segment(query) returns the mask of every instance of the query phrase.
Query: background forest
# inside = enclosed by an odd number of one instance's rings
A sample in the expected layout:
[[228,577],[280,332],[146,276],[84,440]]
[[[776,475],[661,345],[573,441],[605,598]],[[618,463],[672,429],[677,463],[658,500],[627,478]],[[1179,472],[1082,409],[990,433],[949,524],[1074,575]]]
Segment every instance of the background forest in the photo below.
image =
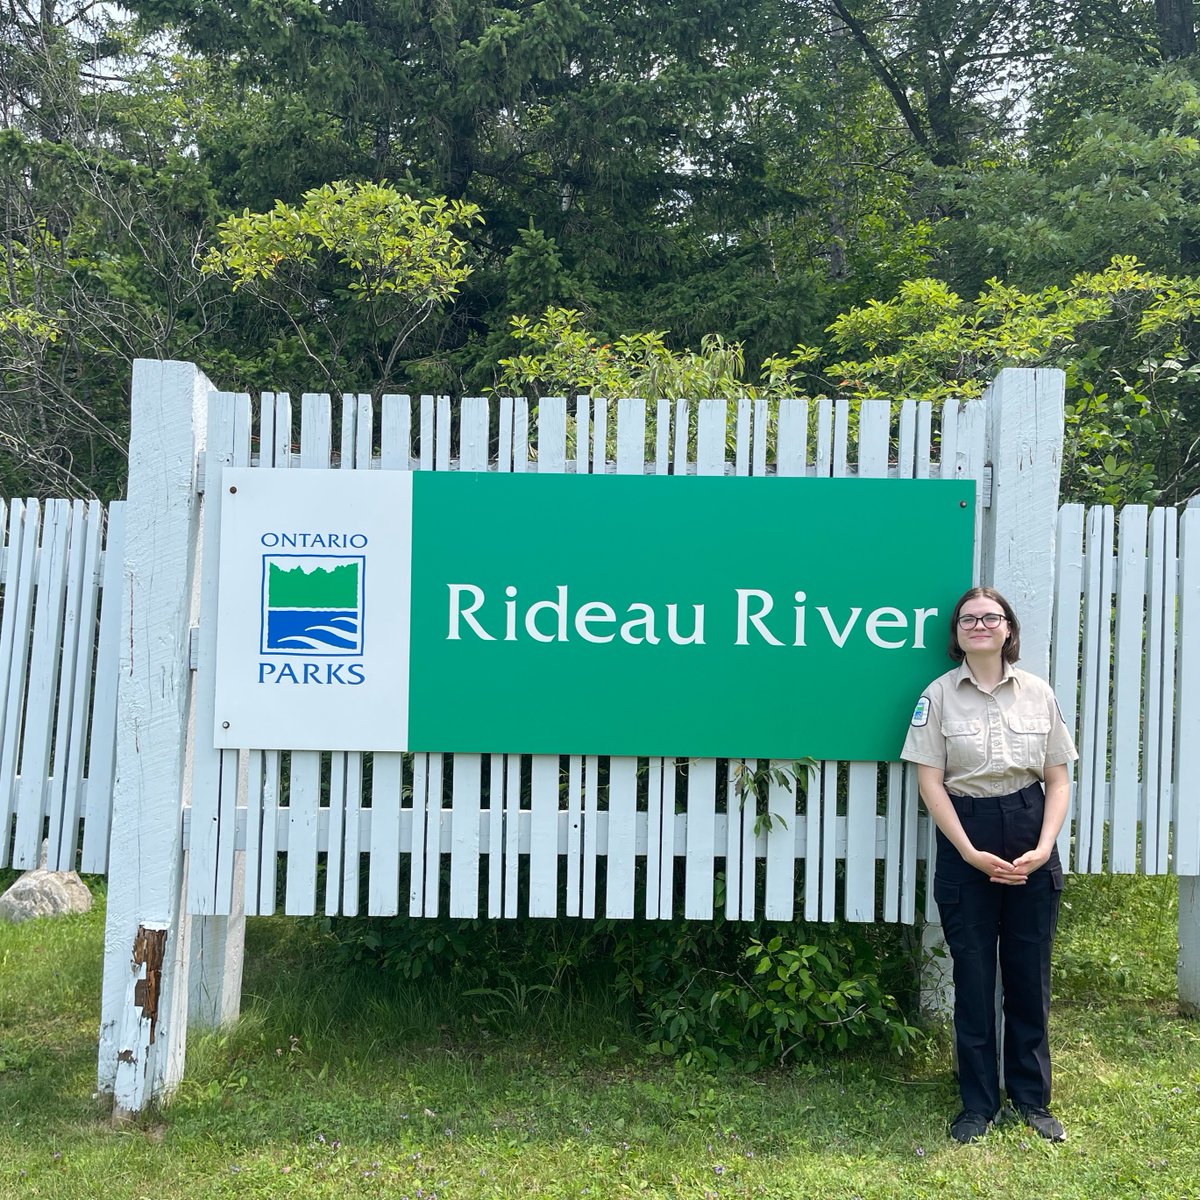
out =
[[0,298],[0,494],[118,494],[123,490],[129,366],[135,356],[193,359],[224,389],[486,392],[494,388],[705,395],[738,391],[930,396],[977,393],[1000,365],[1046,363],[1068,370],[1067,491],[1072,499],[1180,501],[1200,488],[1200,358],[1200,71],[1192,0],[356,0],[132,0],[124,7],[83,0],[2,0],[0,20],[0,200],[3,207],[3,294]]

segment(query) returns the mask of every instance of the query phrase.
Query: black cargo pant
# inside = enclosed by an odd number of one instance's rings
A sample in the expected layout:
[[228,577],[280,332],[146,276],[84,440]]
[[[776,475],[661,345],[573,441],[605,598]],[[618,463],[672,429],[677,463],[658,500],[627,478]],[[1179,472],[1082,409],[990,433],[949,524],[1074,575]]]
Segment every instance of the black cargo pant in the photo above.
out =
[[[939,829],[934,891],[952,961],[955,990],[954,1023],[962,1107],[992,1118],[1000,1108],[995,1007],[997,949],[1003,995],[1005,1084],[1009,1099],[1016,1105],[1049,1106],[1051,1079],[1047,1029],[1050,995],[1050,962],[1063,878],[1058,851],[1022,885],[997,884],[965,862]],[[1038,783],[1010,795],[980,799],[950,796],[971,845],[1010,861],[1035,847],[1040,837],[1044,810],[1044,791]]]

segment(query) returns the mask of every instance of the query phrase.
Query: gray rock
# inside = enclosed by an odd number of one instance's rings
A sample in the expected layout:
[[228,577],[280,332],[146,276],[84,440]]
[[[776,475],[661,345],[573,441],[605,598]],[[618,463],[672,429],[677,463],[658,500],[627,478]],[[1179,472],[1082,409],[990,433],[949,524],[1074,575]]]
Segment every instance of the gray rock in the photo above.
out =
[[25,872],[0,898],[0,919],[13,923],[20,923],[33,918],[88,911],[92,905],[91,893],[76,872],[53,872],[40,868]]

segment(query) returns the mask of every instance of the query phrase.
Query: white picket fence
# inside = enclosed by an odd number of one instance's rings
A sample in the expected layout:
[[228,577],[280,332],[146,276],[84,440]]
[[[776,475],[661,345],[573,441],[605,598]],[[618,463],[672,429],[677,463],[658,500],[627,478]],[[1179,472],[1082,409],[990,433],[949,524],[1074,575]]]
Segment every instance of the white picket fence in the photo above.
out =
[[0,621],[0,867],[36,868],[43,841],[47,842],[47,865],[51,870],[107,871],[114,763],[123,523],[124,503],[112,503],[106,515],[97,501],[33,500],[0,502],[0,579],[4,588]]
[[[186,911],[202,915],[274,913],[281,891],[285,912],[431,916],[713,917],[716,874],[723,873],[726,918],[914,920],[919,862],[929,855],[930,827],[920,811],[912,771],[896,763],[818,763],[790,784],[777,776],[754,792],[742,784],[758,762],[572,756],[219,752],[197,744],[189,800],[181,809],[183,845],[189,852]],[[248,397],[215,394],[210,409],[207,474],[224,464],[315,469],[436,469],[936,477],[946,462],[962,477],[986,476],[979,405],[946,404],[936,425],[930,404],[903,403],[894,426],[887,401],[862,404],[855,438],[846,401],[743,401],[736,405],[730,464],[725,402],[662,402],[650,416],[641,401],[543,400],[532,429],[525,400],[464,400],[456,424],[447,398],[384,396],[378,438],[369,397],[344,397],[336,453],[329,396],[305,396],[295,454],[289,398],[267,393],[252,428]],[[1193,786],[1200,702],[1185,655],[1200,653],[1182,629],[1196,619],[1200,554],[1195,512],[1067,505],[1058,512],[1052,654],[1052,682],[1082,752],[1061,851],[1074,871],[1200,874],[1200,789]],[[9,505],[0,555],[0,866],[31,867],[47,838],[50,869],[107,870],[114,757],[123,505],[59,501],[15,501]],[[216,527],[208,522],[196,644],[198,728],[211,722]]]

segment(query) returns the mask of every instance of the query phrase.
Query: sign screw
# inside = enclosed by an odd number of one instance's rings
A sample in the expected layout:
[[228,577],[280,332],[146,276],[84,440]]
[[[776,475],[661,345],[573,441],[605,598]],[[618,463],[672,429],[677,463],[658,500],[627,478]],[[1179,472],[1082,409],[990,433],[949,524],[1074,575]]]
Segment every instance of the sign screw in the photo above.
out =
[[[968,503],[963,499],[960,503],[960,508],[966,509]],[[235,488],[230,490],[236,490]]]
[[227,720],[222,723],[222,728],[227,730],[230,728],[230,724]]
[[235,494],[237,491],[237,486],[230,486],[229,491],[231,494]]

